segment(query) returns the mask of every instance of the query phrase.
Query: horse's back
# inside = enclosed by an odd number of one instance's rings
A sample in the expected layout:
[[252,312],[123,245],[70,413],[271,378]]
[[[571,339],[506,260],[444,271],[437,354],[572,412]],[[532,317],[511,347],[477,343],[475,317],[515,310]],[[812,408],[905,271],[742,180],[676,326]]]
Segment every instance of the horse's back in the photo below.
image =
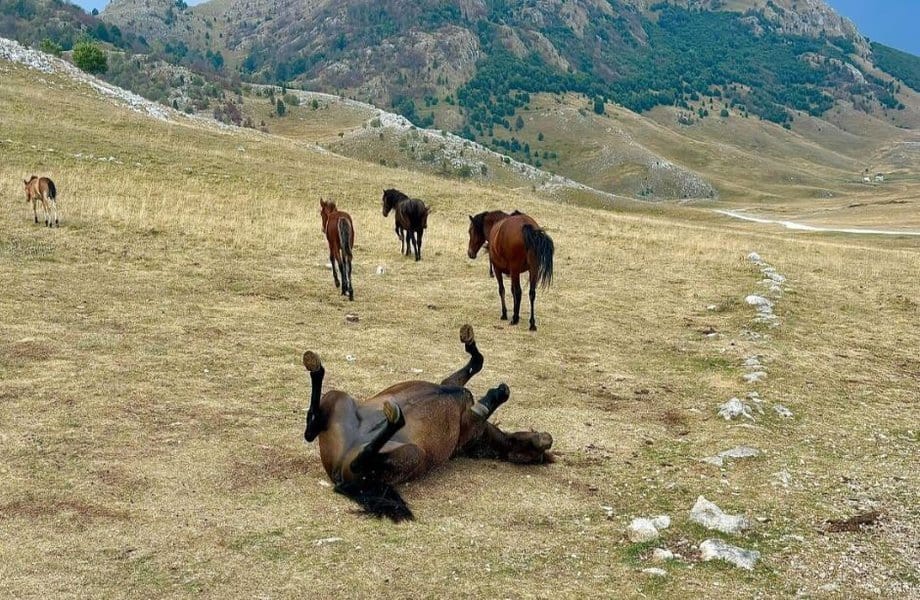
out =
[[396,208],[398,217],[404,227],[415,230],[424,229],[427,225],[427,207],[422,200],[411,198],[407,198],[400,201]]
[[393,441],[414,444],[424,451],[432,466],[448,460],[455,450],[459,439],[462,415],[467,408],[473,404],[472,394],[463,387],[447,386],[421,381],[410,381],[394,385],[367,399],[362,405],[378,410],[382,409],[383,403],[388,401],[401,407],[406,422],[405,426],[393,437]]
[[525,225],[529,225],[535,228],[540,228],[535,220],[526,214],[521,213],[510,216],[498,222],[492,229],[489,241],[491,255],[493,264],[504,271],[517,270],[525,270],[527,263],[527,251],[525,243],[523,230]]

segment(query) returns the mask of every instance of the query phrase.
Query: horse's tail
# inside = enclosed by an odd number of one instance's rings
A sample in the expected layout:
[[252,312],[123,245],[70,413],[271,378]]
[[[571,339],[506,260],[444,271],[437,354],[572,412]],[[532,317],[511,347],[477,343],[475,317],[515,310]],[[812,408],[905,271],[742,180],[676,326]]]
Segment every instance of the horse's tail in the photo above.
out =
[[51,179],[47,179],[48,189],[48,196],[50,200],[56,200],[56,187],[54,183]]
[[335,486],[335,491],[351,499],[361,506],[365,513],[378,518],[387,518],[396,523],[407,520],[414,520],[414,515],[405,501],[393,486],[379,481],[346,481]]
[[552,283],[553,271],[554,244],[552,239],[543,229],[537,228],[530,224],[524,224],[522,230],[525,246],[529,253],[528,260],[537,266],[537,280],[543,287],[547,287]]
[[352,227],[350,222],[346,219],[342,218],[338,222],[337,226],[340,240],[340,244],[343,257],[350,259],[352,258]]

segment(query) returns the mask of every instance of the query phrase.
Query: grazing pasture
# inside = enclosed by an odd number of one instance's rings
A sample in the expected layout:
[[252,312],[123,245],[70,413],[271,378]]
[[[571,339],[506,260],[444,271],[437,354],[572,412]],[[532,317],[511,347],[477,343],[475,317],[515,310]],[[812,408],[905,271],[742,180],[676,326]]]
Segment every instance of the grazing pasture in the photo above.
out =
[[[722,597],[863,596],[907,597],[918,592],[918,478],[920,255],[915,240],[806,235],[724,220],[694,208],[658,208],[625,213],[541,200],[514,190],[483,188],[339,158],[283,138],[195,124],[163,123],[115,106],[86,86],[4,64],[0,89],[0,489],[0,597],[445,597]],[[328,384],[363,398],[406,378],[436,380],[457,360],[456,330],[471,322],[486,365],[469,387],[478,397],[497,381],[507,382],[513,394],[495,417],[502,429],[532,428],[553,433],[555,464],[530,466],[460,458],[399,489],[419,520],[400,525],[356,516],[352,502],[332,492],[315,448],[303,442],[304,411],[311,393],[301,360],[305,349],[322,353]],[[540,294],[540,330],[535,333],[496,320],[495,282],[484,276],[486,264],[466,258],[468,215],[496,207],[520,208],[547,229],[555,243],[555,285]],[[318,224],[316,199],[323,196],[346,206],[359,230],[353,265],[360,292],[354,303],[330,292],[326,242]],[[409,189],[437,207],[421,263],[394,254],[391,222],[380,219],[380,189]],[[37,228],[22,197],[22,179],[32,172],[47,173],[67,196],[67,218],[60,229]],[[644,574],[655,544],[632,544],[623,534],[632,517],[664,514],[673,520],[657,544],[686,557],[666,564],[667,578]],[[746,296],[763,291],[761,272],[743,257],[754,250],[789,279],[775,306],[779,327],[757,324]],[[714,534],[687,519],[698,495],[755,522],[752,530],[738,536]],[[762,553],[753,572],[700,561],[695,544],[714,536]],[[792,419],[768,410],[753,420],[724,421],[717,407],[751,390],[792,410]],[[880,523],[848,532],[824,532],[826,519],[844,520],[874,509]],[[715,466],[700,459],[743,444],[762,450],[762,456]],[[769,376],[755,384],[744,383],[744,361],[759,354]]]

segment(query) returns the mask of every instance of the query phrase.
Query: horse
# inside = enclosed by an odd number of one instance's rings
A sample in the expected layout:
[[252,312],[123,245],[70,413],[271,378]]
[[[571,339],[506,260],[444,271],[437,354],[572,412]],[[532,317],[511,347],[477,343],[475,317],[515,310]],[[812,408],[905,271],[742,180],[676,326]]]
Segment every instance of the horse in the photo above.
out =
[[388,189],[383,191],[382,204],[382,214],[386,218],[391,210],[395,210],[395,231],[401,242],[401,252],[408,256],[413,245],[416,262],[421,259],[421,251],[423,232],[427,227],[427,221],[429,209],[422,200],[410,198],[399,190],[393,189]]
[[31,202],[36,225],[38,223],[37,210],[37,203],[40,199],[45,215],[45,224],[49,227],[55,226],[59,227],[59,221],[56,200],[57,196],[56,187],[53,181],[49,178],[32,175],[29,180],[23,180],[26,202]]
[[325,371],[319,356],[310,350],[303,354],[303,363],[311,379],[311,395],[304,434],[306,442],[318,441],[321,462],[336,491],[356,502],[367,515],[388,518],[395,522],[414,519],[414,514],[394,486],[421,476],[456,456],[497,459],[519,464],[551,463],[554,457],[548,452],[553,442],[551,434],[532,431],[505,433],[487,420],[510,397],[510,390],[505,383],[493,388],[477,401],[464,385],[483,368],[484,358],[477,347],[472,326],[464,325],[460,330],[460,338],[469,357],[467,364],[437,384],[423,381],[409,381],[392,385],[361,403],[339,389],[321,393]]
[[348,295],[350,301],[354,301],[354,292],[352,282],[352,254],[355,237],[354,228],[349,214],[338,210],[335,201],[327,202],[320,198],[320,211],[322,219],[322,228],[325,234],[329,248],[333,279],[336,287],[340,287],[339,278],[336,271],[337,267],[341,276],[341,295]]
[[537,331],[534,307],[537,283],[547,288],[551,283],[553,276],[554,243],[549,235],[528,215],[516,211],[510,215],[500,211],[492,211],[470,216],[468,256],[474,260],[480,250],[487,242],[491,267],[497,280],[502,309],[501,320],[507,320],[503,274],[510,275],[514,305],[511,325],[519,324],[520,306],[522,294],[520,279],[521,272],[529,271],[530,331]]

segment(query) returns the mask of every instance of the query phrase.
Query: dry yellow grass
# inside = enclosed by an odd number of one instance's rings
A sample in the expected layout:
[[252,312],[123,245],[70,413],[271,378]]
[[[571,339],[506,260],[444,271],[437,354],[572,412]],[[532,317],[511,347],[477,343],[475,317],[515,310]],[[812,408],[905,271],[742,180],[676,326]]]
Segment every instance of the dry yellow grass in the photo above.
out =
[[[902,241],[786,235],[713,220],[704,212],[623,213],[544,202],[498,188],[481,188],[319,154],[282,138],[154,122],[99,100],[86,89],[52,77],[50,87],[18,67],[6,68],[0,88],[0,282],[0,596],[9,597],[688,597],[788,597],[800,590],[819,597],[917,594],[917,393],[920,377],[917,289],[920,251]],[[308,382],[298,359],[305,348],[318,351],[327,365],[327,384],[363,397],[401,379],[442,377],[464,361],[456,329],[472,322],[487,363],[470,387],[478,393],[503,380],[513,392],[497,419],[506,428],[534,427],[554,434],[559,462],[539,469],[460,459],[403,489],[419,520],[403,527],[362,518],[326,485],[315,448],[301,441]],[[500,323],[497,296],[485,262],[465,259],[467,214],[492,207],[521,208],[547,226],[556,243],[556,282],[537,299],[539,333]],[[710,535],[685,519],[698,494],[763,522],[734,542],[764,553],[753,573],[693,561],[690,546]],[[356,219],[355,303],[342,300],[333,288],[317,213],[319,195],[335,198]],[[380,189],[393,186],[413,192],[433,206],[423,262],[400,258],[391,222],[379,216]],[[715,415],[717,405],[752,388],[741,383],[741,362],[752,353],[766,354],[771,377],[756,388],[770,402],[784,402],[797,416],[788,422],[768,413],[751,426],[725,423]],[[759,289],[759,274],[742,257],[755,249],[791,280],[777,310],[783,324],[760,344],[745,339],[754,313],[741,299]],[[689,555],[661,581],[640,573],[651,547],[628,544],[622,533],[631,516],[662,514],[675,518],[660,544]],[[17,182],[29,172],[51,175],[60,189],[61,229],[34,227]],[[862,533],[823,535],[818,529],[827,518],[847,517],[868,506],[883,510],[883,525]],[[719,470],[698,459],[742,443],[759,447],[766,455]],[[357,325],[343,322],[347,311],[360,315]]]

